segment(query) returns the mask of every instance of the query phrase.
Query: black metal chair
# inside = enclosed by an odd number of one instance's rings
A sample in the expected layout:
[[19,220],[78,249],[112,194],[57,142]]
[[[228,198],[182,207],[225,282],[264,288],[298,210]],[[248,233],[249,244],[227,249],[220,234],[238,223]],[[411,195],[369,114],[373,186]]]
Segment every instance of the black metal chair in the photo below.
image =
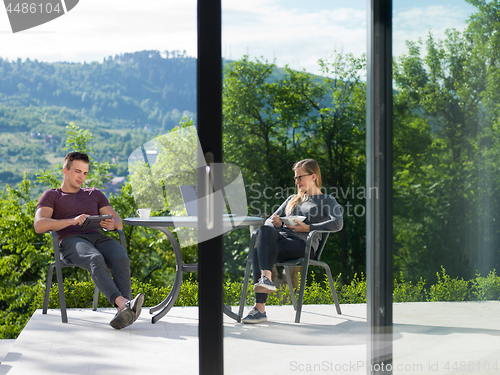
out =
[[[56,270],[56,276],[58,287],[60,305],[62,322],[67,323],[68,322],[63,280],[62,268],[73,267],[78,267],[78,266],[66,260],[61,260],[60,251],[57,233],[52,231],[51,232],[53,242],[54,260],[49,266],[47,277],[45,294],[42,313],[46,315],[48,307],[54,267]],[[96,311],[99,297],[99,289],[95,285],[93,303],[93,311]],[[126,249],[126,242],[124,233],[122,230],[118,230],[121,245]]]
[[[309,265],[320,266],[324,267],[327,274],[328,280],[337,312],[340,316],[341,311],[330,268],[325,262],[320,261],[320,257],[330,233],[333,232],[316,230],[309,233],[306,243],[305,254],[303,258],[294,259],[274,264],[277,266],[284,266],[292,303],[296,312],[295,322],[299,324],[301,314],[304,294],[305,290],[307,275]],[[250,277],[250,273],[252,265],[252,258],[259,229],[257,229],[252,235],[250,244],[249,257],[247,261],[243,288],[240,300],[239,311],[240,318],[242,318],[247,294],[248,284]],[[298,301],[296,300],[291,278],[291,267],[298,266],[302,267],[301,278],[299,289]],[[318,233],[322,233],[323,235],[317,249],[312,259],[310,256],[312,249],[312,238]]]

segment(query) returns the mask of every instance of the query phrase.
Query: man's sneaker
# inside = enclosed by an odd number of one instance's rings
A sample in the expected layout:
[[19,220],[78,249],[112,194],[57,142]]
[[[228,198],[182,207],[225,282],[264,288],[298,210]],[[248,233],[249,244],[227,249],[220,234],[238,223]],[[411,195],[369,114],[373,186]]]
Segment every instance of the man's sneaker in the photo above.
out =
[[131,325],[134,321],[135,317],[135,314],[133,310],[128,307],[125,307],[125,308],[118,312],[116,314],[112,320],[111,319],[110,325],[115,329],[121,329]]
[[135,313],[134,322],[137,320],[141,313],[142,306],[144,302],[144,294],[140,293],[134,299],[127,302],[126,305],[129,308]]
[[242,319],[242,323],[253,324],[259,323],[267,321],[267,316],[265,312],[263,313],[260,312],[254,307],[244,319]]
[[254,291],[257,293],[271,293],[276,291],[276,289],[275,284],[271,281],[265,276],[262,276],[256,284],[254,284]]

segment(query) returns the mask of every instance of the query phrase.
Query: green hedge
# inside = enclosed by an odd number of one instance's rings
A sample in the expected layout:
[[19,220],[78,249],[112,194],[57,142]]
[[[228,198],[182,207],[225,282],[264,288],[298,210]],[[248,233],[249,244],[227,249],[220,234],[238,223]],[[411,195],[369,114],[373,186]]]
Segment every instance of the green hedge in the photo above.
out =
[[[443,268],[438,277],[438,282],[427,289],[425,287],[425,280],[420,280],[416,285],[406,281],[402,278],[394,281],[393,302],[477,301],[486,300],[500,300],[500,277],[493,270],[486,278],[479,275],[474,279],[469,281],[456,278],[452,279]],[[84,282],[65,283],[66,300],[68,308],[87,308],[92,306],[94,284],[90,281]],[[354,279],[350,284],[341,285],[335,280],[335,285],[340,304],[366,303],[366,280],[363,274]],[[312,281],[306,288],[304,299],[304,304],[332,304],[333,300],[328,282],[317,282],[313,276]],[[157,287],[133,280],[132,287],[134,295],[140,292],[145,294],[145,306],[152,306],[161,302],[170,291],[172,287]],[[188,279],[183,281],[183,283],[179,296],[174,306],[197,306],[198,285],[196,280]],[[225,303],[232,306],[239,305],[239,299],[243,286],[242,282],[234,282],[226,281],[223,286]],[[289,287],[280,285],[277,292],[268,296],[268,305],[290,305]],[[48,308],[59,308],[57,284],[53,284]],[[39,285],[39,292],[35,293],[33,305],[34,309],[41,307],[43,299],[43,285]],[[246,305],[254,305],[253,285],[249,285],[247,293]],[[109,303],[101,293],[98,307],[110,307]]]
[[[407,282],[402,278],[394,281],[393,302],[475,301],[494,300],[500,300],[500,276],[496,276],[496,271],[492,271],[485,277],[477,275],[475,279],[468,281],[456,278],[452,279],[443,268],[439,274],[437,283],[426,288],[425,280],[420,279],[418,283]],[[14,310],[2,312],[0,318],[0,338],[16,338],[19,334],[35,310],[42,307],[44,295],[44,284],[40,282],[34,286],[22,286],[18,289],[24,297],[18,300],[19,307],[30,305],[29,311],[25,314],[20,314]],[[68,308],[88,308],[92,306],[94,286],[90,280],[81,282],[65,282],[66,303]],[[349,284],[341,285],[336,280],[335,285],[340,304],[366,303],[366,280],[363,273]],[[313,275],[311,283],[307,285],[303,304],[332,304],[333,302],[328,282],[317,282]],[[152,306],[161,302],[170,291],[172,287],[158,287],[145,283],[140,283],[134,279],[132,283],[133,294],[141,292],[145,294],[145,306]],[[198,285],[195,280],[187,279],[183,283],[179,296],[176,301],[175,306],[197,306]],[[242,289],[242,283],[226,281],[224,285],[224,303],[233,306],[239,305],[239,299]],[[288,286],[278,286],[278,292],[268,296],[268,305],[291,305]],[[50,294],[49,308],[59,309],[57,284],[53,284]],[[252,285],[248,286],[246,305],[253,305],[255,301]],[[108,301],[100,293],[98,307],[111,307]]]

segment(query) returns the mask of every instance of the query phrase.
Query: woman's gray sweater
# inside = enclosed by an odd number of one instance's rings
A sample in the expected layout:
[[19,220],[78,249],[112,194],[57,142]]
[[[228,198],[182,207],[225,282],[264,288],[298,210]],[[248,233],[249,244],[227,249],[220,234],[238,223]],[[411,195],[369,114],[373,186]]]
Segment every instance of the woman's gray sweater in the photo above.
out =
[[[297,204],[291,215],[305,216],[304,224],[310,225],[310,231],[316,230],[339,231],[343,228],[343,211],[341,207],[333,196],[324,194],[309,196],[305,202]],[[308,232],[296,232],[289,228],[284,224],[281,228],[277,228],[280,232],[284,232],[288,234],[292,234],[300,238],[305,242],[309,234]],[[288,203],[295,195],[292,195],[286,199],[274,214],[282,217],[286,216],[285,210]],[[312,244],[313,249],[316,250],[321,239],[321,233],[314,236]],[[272,215],[266,220],[265,225],[272,226],[271,219]]]

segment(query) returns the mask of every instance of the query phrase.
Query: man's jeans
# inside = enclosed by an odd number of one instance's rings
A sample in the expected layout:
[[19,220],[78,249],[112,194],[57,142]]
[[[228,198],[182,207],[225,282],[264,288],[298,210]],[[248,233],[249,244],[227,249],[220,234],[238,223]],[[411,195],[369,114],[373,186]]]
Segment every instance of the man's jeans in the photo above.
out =
[[111,304],[115,306],[115,299],[120,296],[128,299],[132,299],[130,271],[130,262],[125,249],[115,240],[102,234],[92,233],[67,236],[61,243],[61,250],[62,262],[66,259],[89,272],[95,284],[98,288],[105,296]]

